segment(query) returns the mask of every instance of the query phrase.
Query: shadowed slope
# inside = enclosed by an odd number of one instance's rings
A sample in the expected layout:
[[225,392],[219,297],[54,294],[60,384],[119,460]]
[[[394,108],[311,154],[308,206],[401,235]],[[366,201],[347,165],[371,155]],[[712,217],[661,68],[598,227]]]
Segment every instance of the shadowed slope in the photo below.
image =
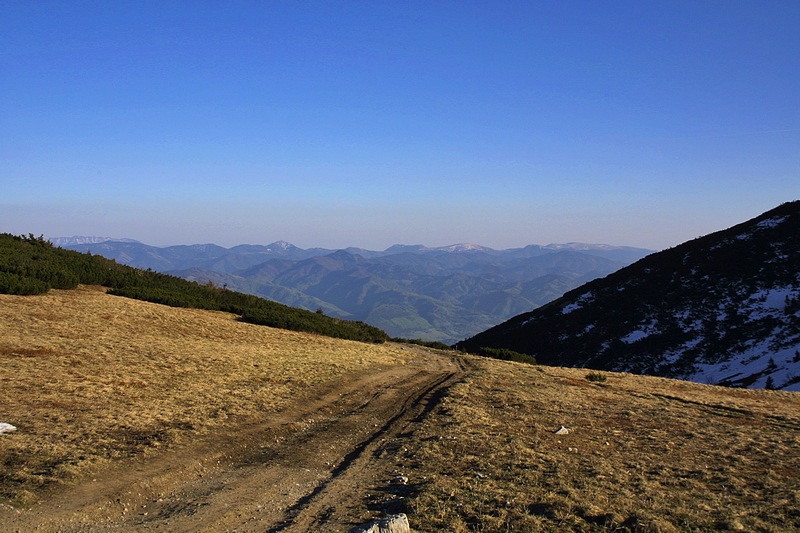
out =
[[752,220],[647,257],[604,278],[586,284],[543,307],[516,317],[457,345],[471,352],[484,346],[501,347],[533,355],[540,363],[634,372],[740,386],[770,387],[800,390],[800,201],[783,205]]

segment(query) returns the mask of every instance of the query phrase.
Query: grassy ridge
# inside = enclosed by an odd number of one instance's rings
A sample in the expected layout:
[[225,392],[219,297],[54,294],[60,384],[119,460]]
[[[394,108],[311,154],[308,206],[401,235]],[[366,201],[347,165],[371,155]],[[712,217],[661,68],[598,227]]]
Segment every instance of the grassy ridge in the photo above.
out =
[[377,343],[385,342],[389,337],[381,330],[363,323],[332,318],[321,314],[290,307],[260,298],[209,285],[202,285],[165,274],[124,266],[103,257],[57,248],[41,237],[0,234],[0,293],[22,295],[42,294],[51,289],[75,289],[79,284],[100,285],[111,288],[111,294],[179,307],[225,311],[239,315],[244,322],[291,330],[322,334],[331,337]]
[[[800,530],[800,452],[797,444],[800,427],[800,398],[797,393],[732,389],[643,376],[605,372],[589,379],[586,370],[516,364],[475,358],[476,368],[464,381],[454,386],[409,440],[404,440],[395,460],[406,477],[419,483],[409,499],[409,518],[416,531],[461,533],[513,531],[517,532],[612,531],[655,533],[726,531],[775,532]],[[572,431],[556,434],[562,425]]]

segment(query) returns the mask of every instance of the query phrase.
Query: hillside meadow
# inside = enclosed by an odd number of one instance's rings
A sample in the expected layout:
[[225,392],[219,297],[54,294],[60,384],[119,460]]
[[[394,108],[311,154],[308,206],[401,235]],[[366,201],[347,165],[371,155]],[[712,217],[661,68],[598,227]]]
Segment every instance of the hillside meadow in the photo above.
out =
[[[683,531],[796,531],[800,526],[800,395],[787,392],[724,388],[661,378],[499,362],[476,359],[477,369],[453,389],[415,437],[417,443],[400,462],[414,467],[423,482],[411,508],[426,520],[426,531],[582,531],[607,530],[672,532]],[[605,376],[605,381],[591,381],[587,376]],[[570,431],[564,434],[555,433],[563,426]]]
[[[464,355],[466,372],[409,432],[403,433],[382,459],[409,479],[401,498],[393,502],[394,508],[407,512],[414,531],[709,531],[791,531],[800,528],[800,396],[793,393],[731,389],[625,374],[589,372],[492,360]],[[0,436],[0,513],[35,505],[64,488],[88,482],[95,473],[131,457],[144,459],[275,415],[311,391],[362,374],[426,364],[426,351],[398,344],[368,344],[246,324],[229,313],[176,308],[109,295],[100,287],[79,286],[75,291],[54,290],[38,296],[0,296],[0,421],[16,425],[18,431]]]
[[52,290],[44,296],[0,296],[0,420],[18,427],[14,434],[0,435],[0,496],[21,503],[35,501],[41,490],[111,460],[149,452],[273,413],[308,389],[318,387],[352,373],[407,363],[409,356],[394,344],[375,345],[242,323],[229,313],[170,307],[106,294],[104,288],[80,286],[77,290]]

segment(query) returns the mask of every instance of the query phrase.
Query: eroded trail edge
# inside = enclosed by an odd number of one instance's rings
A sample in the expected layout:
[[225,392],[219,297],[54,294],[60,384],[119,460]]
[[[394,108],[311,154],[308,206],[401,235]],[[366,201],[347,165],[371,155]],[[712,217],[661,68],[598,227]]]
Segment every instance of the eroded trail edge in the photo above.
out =
[[403,499],[390,489],[400,475],[393,457],[421,421],[467,370],[464,361],[456,357],[420,350],[415,364],[388,367],[378,372],[353,375],[299,400],[268,420],[232,430],[231,433],[181,447],[147,459],[132,460],[108,469],[43,503],[6,517],[5,528],[22,531],[287,531],[348,531],[353,525],[379,517],[383,509]]

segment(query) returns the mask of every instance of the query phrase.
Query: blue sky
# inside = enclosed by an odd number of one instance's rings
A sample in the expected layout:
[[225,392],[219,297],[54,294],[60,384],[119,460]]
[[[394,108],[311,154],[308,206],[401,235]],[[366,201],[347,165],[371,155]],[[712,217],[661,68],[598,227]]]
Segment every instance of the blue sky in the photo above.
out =
[[156,246],[210,242],[226,246],[287,240],[299,246],[384,248],[395,243],[441,245],[468,241],[496,248],[576,241],[664,248],[737,223],[800,196],[800,7],[798,0],[495,2],[485,1],[321,2],[2,1],[0,12],[0,231],[50,236],[97,235],[134,238]]

